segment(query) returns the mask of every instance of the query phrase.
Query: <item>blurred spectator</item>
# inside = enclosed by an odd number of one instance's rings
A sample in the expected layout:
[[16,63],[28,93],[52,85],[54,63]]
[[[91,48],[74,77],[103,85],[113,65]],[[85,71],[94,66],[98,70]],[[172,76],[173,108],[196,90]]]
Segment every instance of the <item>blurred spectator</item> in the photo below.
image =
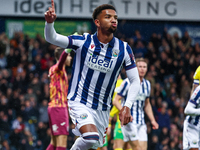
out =
[[3,133],[3,139],[8,139],[9,135],[10,129],[11,128],[9,123],[8,120],[8,115],[6,114],[2,111],[0,111],[0,132]]
[[5,68],[7,65],[7,63],[5,55],[2,53],[0,53],[0,68]]
[[20,115],[21,111],[21,103],[19,97],[19,90],[14,90],[12,96],[11,98],[10,96],[9,102],[9,106],[12,110],[13,109],[14,112],[16,116]]
[[37,128],[38,141],[39,140],[41,140],[44,144],[45,139],[47,135],[47,124],[42,123],[44,122],[39,122]]
[[2,143],[2,150],[10,150],[9,142],[6,140],[5,139]]
[[148,58],[150,64],[156,63],[155,62],[158,58],[157,53],[156,55],[156,50],[153,44],[153,42],[149,42],[147,46],[147,49],[146,58]]
[[45,99],[49,100],[50,99],[49,96],[50,95],[49,92],[50,92],[49,89],[49,85],[50,84],[47,83],[43,84],[42,91],[43,94],[41,96],[41,100]]
[[9,105],[8,104],[8,100],[6,96],[5,95],[1,95],[0,100],[0,111],[3,111],[6,115],[8,113]]
[[21,148],[21,143],[20,143],[22,136],[21,138],[22,134],[21,132],[20,134],[20,130],[17,128],[15,128],[15,130],[14,128],[10,134],[9,138],[10,142],[11,150],[17,150]]
[[[45,53],[44,57],[41,59],[41,69],[44,71],[48,71],[48,70],[50,67],[51,62],[50,64],[50,62],[54,59],[51,58],[49,53]],[[53,62],[53,64],[54,64],[54,63]]]
[[29,100],[32,96],[34,99],[34,101],[37,101],[37,98],[36,93],[34,93],[33,89],[30,85],[27,90],[27,93],[25,95],[25,100]]
[[12,128],[14,131],[16,128],[18,132],[21,132],[24,128],[24,126],[23,121],[21,116],[17,116],[17,117],[12,123]]
[[[46,149],[48,146],[50,142],[51,138],[51,131],[49,127],[46,132],[47,133],[45,138],[44,139],[43,145],[45,146],[43,146],[45,150],[46,150]],[[72,136],[74,136],[73,133]]]
[[142,58],[140,57],[144,58],[147,53],[147,50],[145,46],[142,42],[143,41],[137,41],[136,46],[133,50],[133,51],[135,58]]
[[42,123],[48,124],[49,119],[48,114],[47,107],[48,109],[48,102],[45,98],[42,102],[42,103],[39,107],[39,122],[44,122]]
[[161,110],[162,111],[158,112],[158,120],[157,121],[159,125],[159,127],[162,131],[162,128],[167,127],[169,131],[170,129],[170,120],[169,116],[167,112],[167,103],[166,102],[162,102],[162,105]]
[[187,50],[190,46],[192,41],[192,40],[189,36],[188,30],[187,32],[186,30],[182,38],[181,39],[183,43]]
[[[42,50],[38,47],[40,46],[38,41],[34,41],[33,43],[32,52],[32,60],[34,60],[37,55],[43,56],[42,55]],[[32,41],[31,40],[31,42],[32,42]],[[31,48],[31,47],[30,46],[30,48]]]
[[152,143],[149,145],[148,149],[151,150],[160,150],[159,146],[159,142],[158,137],[157,135],[153,135],[152,137],[152,141],[151,139]]
[[22,107],[22,111],[21,111],[25,126],[26,129],[30,130],[31,134],[35,137],[34,138],[38,137],[36,135],[35,123],[36,125],[38,118],[38,110],[32,107],[30,101],[31,100],[27,100],[25,101],[25,105],[26,106]]
[[28,90],[30,88],[34,91],[29,91],[27,92],[30,94],[31,94],[31,93],[29,93],[30,92],[32,92],[32,93],[33,94],[35,95],[31,97],[34,97],[36,101],[37,101],[41,94],[41,83],[39,81],[39,77],[33,77],[33,80],[32,78],[30,85],[29,83],[29,87]]
[[33,63],[34,63],[36,68],[36,71],[40,76],[42,72],[41,67],[41,55],[37,54],[34,58]]
[[133,37],[132,37],[136,44],[140,41],[141,42],[143,42],[141,43],[145,45],[145,40],[143,36],[141,34],[139,30],[135,30],[135,33]]
[[169,141],[170,141],[170,137],[169,130],[167,127],[163,127],[161,130],[161,132],[159,136],[159,140],[162,146],[168,145]]

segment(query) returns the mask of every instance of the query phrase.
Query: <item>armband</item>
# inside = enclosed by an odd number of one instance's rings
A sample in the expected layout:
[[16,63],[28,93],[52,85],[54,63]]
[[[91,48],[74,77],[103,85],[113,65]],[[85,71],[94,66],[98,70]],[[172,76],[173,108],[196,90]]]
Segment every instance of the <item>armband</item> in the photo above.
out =
[[65,49],[66,54],[67,53],[69,53],[73,50],[71,49]]

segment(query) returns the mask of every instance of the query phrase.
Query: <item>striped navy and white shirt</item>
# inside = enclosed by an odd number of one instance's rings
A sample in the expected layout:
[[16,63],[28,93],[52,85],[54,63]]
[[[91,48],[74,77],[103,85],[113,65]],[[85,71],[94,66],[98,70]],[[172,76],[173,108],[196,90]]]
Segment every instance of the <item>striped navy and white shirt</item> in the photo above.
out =
[[104,44],[100,43],[97,37],[97,34],[91,35],[87,33],[82,34],[84,35],[74,35],[68,36],[69,42],[68,48],[72,48],[76,53],[74,59],[72,69],[72,75],[69,87],[68,95],[67,99],[74,101],[78,101],[86,105],[91,108],[105,111],[110,109],[111,105],[111,100],[119,73],[123,66],[127,70],[136,67],[134,56],[130,47],[127,43],[122,41],[115,37],[108,43]]
[[[192,104],[193,108],[198,109],[200,108],[200,86],[199,86],[194,90],[193,94],[192,94],[190,99],[188,103],[190,103],[194,104],[193,106]],[[196,126],[198,125],[199,127],[200,123],[200,115],[195,115],[197,116],[193,115],[195,116],[191,115],[187,115],[186,118],[186,119],[189,123],[194,125]]]
[[[138,95],[137,95],[135,100],[132,106],[131,110],[131,114],[133,117],[133,123],[138,124],[145,124],[144,116],[144,112],[145,100],[150,97],[151,86],[149,81],[143,78],[143,79],[140,85],[140,89]],[[123,97],[122,102],[122,106],[123,106],[126,100],[127,94],[129,89],[130,83],[127,77],[122,83],[120,87],[118,89],[117,94]]]

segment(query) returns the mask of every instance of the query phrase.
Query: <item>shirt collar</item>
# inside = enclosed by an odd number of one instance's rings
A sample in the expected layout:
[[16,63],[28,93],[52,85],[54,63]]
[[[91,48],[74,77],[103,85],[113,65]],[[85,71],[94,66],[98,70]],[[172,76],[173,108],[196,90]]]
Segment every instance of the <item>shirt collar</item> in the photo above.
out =
[[[93,37],[95,45],[96,46],[100,45],[101,44],[97,37],[97,33],[96,31]],[[109,43],[109,45],[112,47],[114,47],[115,40],[114,35],[112,39]]]

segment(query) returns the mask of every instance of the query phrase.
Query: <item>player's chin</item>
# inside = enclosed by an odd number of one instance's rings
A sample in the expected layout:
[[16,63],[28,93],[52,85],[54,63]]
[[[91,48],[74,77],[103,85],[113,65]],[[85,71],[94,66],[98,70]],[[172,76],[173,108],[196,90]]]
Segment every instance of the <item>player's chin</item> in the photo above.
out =
[[115,33],[117,29],[118,28],[114,28],[112,27],[108,30],[112,33]]

